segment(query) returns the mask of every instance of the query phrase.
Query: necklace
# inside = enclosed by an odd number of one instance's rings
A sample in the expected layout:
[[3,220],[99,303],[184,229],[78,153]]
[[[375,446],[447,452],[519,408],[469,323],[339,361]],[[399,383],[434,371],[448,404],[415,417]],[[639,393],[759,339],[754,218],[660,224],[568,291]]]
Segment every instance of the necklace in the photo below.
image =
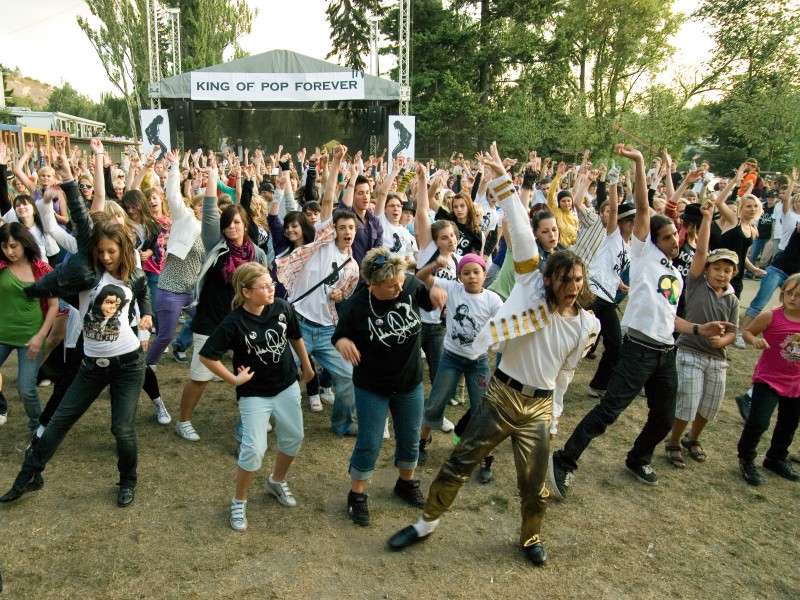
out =
[[369,306],[372,313],[375,318],[375,323],[379,326],[383,324],[383,319],[388,313],[391,309],[391,306],[382,316],[377,314],[373,308],[371,299],[373,294],[368,290],[368,296]]

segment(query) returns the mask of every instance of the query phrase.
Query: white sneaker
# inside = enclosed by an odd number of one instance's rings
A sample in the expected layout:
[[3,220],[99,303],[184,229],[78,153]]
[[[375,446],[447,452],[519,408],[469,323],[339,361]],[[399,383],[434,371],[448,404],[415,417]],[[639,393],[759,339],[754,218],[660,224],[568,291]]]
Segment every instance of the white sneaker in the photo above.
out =
[[230,524],[233,530],[238,531],[243,531],[247,529],[246,508],[247,501],[241,502],[234,499],[231,503],[231,507]]
[[47,387],[51,385],[52,381],[49,379],[43,379],[38,383],[38,387]]
[[745,349],[746,345],[743,339],[743,337],[741,333],[737,333],[735,340],[733,344],[737,349]]
[[4,413],[0,414],[0,425],[4,425],[7,421],[7,413]]
[[273,427],[272,423],[268,421],[267,428],[268,429],[266,429],[268,433],[272,431],[273,431]]
[[600,390],[593,388],[590,385],[588,388],[588,396],[594,398],[601,398],[605,395],[605,390]]
[[454,424],[449,420],[445,417],[443,417],[443,421],[441,427],[441,431],[447,433],[454,431]]
[[317,394],[308,397],[311,412],[319,412],[323,410],[323,407],[320,398],[321,397]]
[[158,365],[156,364],[152,364],[154,365],[148,365],[149,368],[154,372],[158,371],[157,370]]
[[383,433],[383,440],[390,439],[389,420],[388,416],[385,422],[385,425]]
[[200,437],[199,436],[193,427],[190,421],[182,422],[176,420],[175,432],[182,438],[188,441],[194,442],[199,441]]
[[154,409],[157,420],[160,425],[165,425],[171,423],[171,417],[166,408],[164,404],[162,399],[160,397],[153,400]]
[[321,387],[319,396],[321,400],[325,404],[330,405],[334,405],[335,396],[332,388],[328,387]]
[[280,482],[273,482],[270,474],[265,484],[265,491],[266,491],[276,497],[279,503],[287,507],[296,507],[297,503],[285,480]]

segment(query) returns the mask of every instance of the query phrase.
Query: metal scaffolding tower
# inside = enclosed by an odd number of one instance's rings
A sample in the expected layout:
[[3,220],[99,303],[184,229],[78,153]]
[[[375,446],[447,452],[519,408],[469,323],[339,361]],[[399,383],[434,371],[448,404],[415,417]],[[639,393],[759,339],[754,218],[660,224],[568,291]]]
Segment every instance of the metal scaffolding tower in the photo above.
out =
[[410,74],[410,36],[411,14],[411,0],[399,0],[399,31],[398,40],[399,54],[398,58],[400,95],[399,110],[400,115],[409,115],[411,97]]

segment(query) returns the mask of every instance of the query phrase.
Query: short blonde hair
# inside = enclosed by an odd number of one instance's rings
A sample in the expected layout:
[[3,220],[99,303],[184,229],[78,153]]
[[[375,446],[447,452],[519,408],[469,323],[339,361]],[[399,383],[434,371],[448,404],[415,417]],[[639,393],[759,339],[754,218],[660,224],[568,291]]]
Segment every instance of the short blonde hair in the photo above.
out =
[[243,289],[249,289],[255,281],[264,275],[270,276],[270,274],[267,268],[261,264],[256,262],[248,262],[240,265],[235,270],[232,277],[232,283],[234,290],[234,297],[231,304],[233,309],[237,308],[243,305],[247,299],[243,293]]
[[369,284],[379,284],[394,278],[405,271],[407,265],[405,260],[399,256],[390,252],[386,247],[376,247],[367,252],[361,264],[360,271],[362,278]]

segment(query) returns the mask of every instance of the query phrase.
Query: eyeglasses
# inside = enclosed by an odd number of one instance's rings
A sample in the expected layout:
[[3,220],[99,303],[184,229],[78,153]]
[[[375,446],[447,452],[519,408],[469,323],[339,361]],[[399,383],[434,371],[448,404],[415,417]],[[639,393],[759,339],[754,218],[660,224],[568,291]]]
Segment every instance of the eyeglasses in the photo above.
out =
[[787,297],[793,300],[798,299],[800,299],[800,291],[795,291],[797,292],[784,292],[784,297]]
[[274,290],[276,286],[276,282],[271,282],[268,284],[263,285],[265,286],[252,287],[246,289],[255,290],[260,290],[265,292]]
[[93,185],[89,184],[81,184],[78,186],[80,190],[91,189],[93,188]]

